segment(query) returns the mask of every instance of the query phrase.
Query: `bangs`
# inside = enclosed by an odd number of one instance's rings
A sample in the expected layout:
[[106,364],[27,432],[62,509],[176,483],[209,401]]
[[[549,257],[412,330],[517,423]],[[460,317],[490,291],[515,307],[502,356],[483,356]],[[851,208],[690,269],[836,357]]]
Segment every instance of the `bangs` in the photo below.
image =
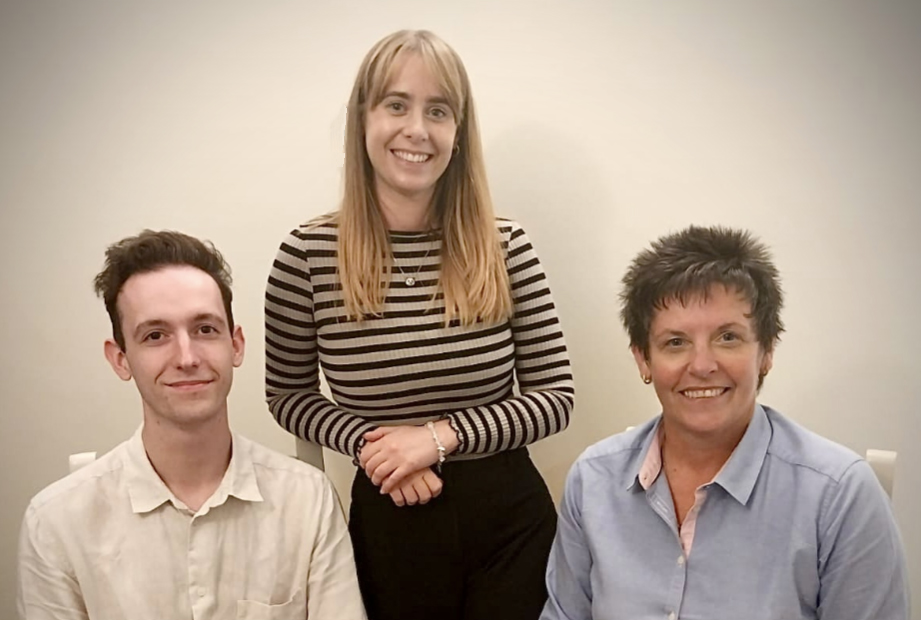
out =
[[373,60],[369,68],[365,88],[368,97],[361,102],[373,107],[379,104],[390,87],[396,73],[402,68],[407,56],[413,54],[419,55],[427,69],[437,80],[441,93],[454,115],[458,126],[462,122],[465,110],[466,92],[466,76],[460,63],[448,49],[437,50],[432,41],[423,38],[417,38],[406,41],[401,41],[388,48],[381,49]]

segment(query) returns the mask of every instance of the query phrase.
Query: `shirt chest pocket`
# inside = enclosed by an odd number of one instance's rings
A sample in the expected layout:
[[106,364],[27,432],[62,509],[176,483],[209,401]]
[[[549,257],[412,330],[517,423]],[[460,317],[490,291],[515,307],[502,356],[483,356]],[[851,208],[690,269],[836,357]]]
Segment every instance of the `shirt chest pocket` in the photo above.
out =
[[251,600],[237,600],[237,620],[305,620],[307,616],[307,602],[303,590],[298,588],[290,600],[282,604],[273,605]]

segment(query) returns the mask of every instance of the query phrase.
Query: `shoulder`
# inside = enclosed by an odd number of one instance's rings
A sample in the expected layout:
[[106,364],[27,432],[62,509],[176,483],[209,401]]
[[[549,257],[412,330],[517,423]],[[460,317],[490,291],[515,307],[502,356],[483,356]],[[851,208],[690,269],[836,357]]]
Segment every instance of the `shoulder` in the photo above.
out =
[[495,224],[501,238],[505,242],[509,242],[526,236],[525,232],[520,224],[514,220],[502,217],[496,217]]
[[289,232],[281,242],[273,267],[273,276],[277,278],[291,277],[302,278],[308,277],[314,267],[326,265],[337,256],[338,230],[334,213],[312,219]]
[[609,488],[613,485],[619,488],[625,488],[633,482],[642,459],[652,440],[652,435],[658,427],[658,416],[638,426],[603,439],[585,449],[576,460],[570,472],[570,478],[577,478],[592,486],[594,493],[597,489],[594,485],[601,484]]
[[338,227],[336,213],[316,217],[300,225],[287,234],[282,243],[282,249],[289,247],[301,251],[306,251],[330,249],[335,250],[338,240]]
[[124,488],[124,454],[128,442],[124,442],[108,453],[78,470],[50,484],[32,498],[27,508],[25,519],[25,525],[33,527],[59,521],[66,523],[85,511],[94,509],[112,499],[108,497],[114,492],[121,493]]
[[852,450],[817,434],[809,430],[769,407],[764,406],[772,432],[771,442],[768,448],[768,455],[774,460],[790,467],[813,472],[818,476],[825,477],[835,483],[839,483],[853,465],[864,460]]
[[516,266],[523,268],[539,265],[539,260],[528,236],[520,224],[516,221],[504,218],[496,218],[496,224],[501,243],[506,252],[506,256],[510,266]]
[[296,489],[305,492],[315,494],[324,494],[332,486],[326,474],[315,467],[290,456],[278,452],[242,436],[235,434],[234,439],[248,452],[257,476],[261,482],[272,482],[267,488],[284,488],[287,493]]

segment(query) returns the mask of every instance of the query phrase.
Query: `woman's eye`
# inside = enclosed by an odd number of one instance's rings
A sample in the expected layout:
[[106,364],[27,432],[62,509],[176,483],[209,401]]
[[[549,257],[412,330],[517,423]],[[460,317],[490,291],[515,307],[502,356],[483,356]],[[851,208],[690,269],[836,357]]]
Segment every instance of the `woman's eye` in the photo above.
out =
[[666,341],[666,346],[672,348],[676,347],[680,347],[683,343],[683,339],[675,337],[676,338],[671,338]]
[[392,111],[397,112],[402,112],[405,108],[404,104],[400,101],[390,101],[386,107]]
[[720,340],[724,342],[733,342],[739,339],[735,333],[731,332],[725,332],[720,335]]
[[438,108],[434,108],[429,112],[433,117],[441,119],[446,117],[447,113],[444,109]]

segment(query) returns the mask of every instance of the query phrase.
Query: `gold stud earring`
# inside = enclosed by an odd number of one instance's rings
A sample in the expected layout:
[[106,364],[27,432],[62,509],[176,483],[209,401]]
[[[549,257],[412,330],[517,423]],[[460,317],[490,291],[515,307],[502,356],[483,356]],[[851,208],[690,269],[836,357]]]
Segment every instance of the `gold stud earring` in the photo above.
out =
[[459,144],[455,144],[454,148],[453,146],[453,151],[454,155],[457,155],[460,151],[460,146]]
[[645,375],[641,376],[641,377],[644,384],[651,384],[652,380],[651,376]]

